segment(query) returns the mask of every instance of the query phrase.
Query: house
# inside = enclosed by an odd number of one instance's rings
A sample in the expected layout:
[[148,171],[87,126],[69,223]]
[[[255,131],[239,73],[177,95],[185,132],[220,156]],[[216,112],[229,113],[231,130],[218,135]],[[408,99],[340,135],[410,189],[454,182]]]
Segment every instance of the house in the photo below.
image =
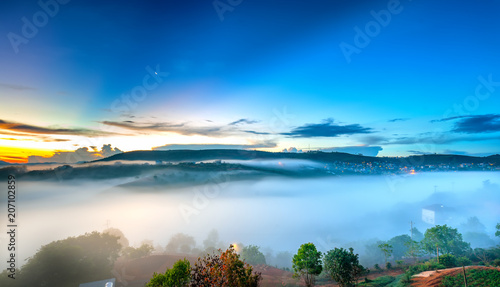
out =
[[439,225],[448,223],[452,221],[455,210],[454,208],[447,207],[442,204],[433,204],[422,208],[422,221],[429,224],[434,225],[438,224]]

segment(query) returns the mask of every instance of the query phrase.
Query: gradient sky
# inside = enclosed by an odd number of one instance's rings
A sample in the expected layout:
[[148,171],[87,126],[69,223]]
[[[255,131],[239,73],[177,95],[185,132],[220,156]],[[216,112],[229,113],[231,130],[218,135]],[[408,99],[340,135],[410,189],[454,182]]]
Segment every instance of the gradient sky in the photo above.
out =
[[71,153],[80,154],[82,158],[105,156],[119,151],[146,150],[162,146],[166,148],[232,147],[279,151],[285,148],[334,150],[383,156],[397,156],[428,153],[449,153],[475,155],[497,154],[500,143],[500,68],[499,1],[392,1],[305,0],[125,1],[42,0],[38,1],[1,1],[0,9],[0,160],[14,162],[38,161],[41,157],[68,158]]

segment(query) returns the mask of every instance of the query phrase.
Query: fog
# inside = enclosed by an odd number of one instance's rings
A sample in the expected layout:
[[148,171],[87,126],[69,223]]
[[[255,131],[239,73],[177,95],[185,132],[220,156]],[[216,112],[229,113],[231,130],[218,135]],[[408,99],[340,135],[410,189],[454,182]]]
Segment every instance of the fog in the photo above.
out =
[[[422,220],[422,209],[435,204],[448,208],[444,218],[436,218],[435,224],[447,224],[458,228],[470,218],[475,215],[486,228],[485,232],[494,240],[494,226],[500,219],[500,172],[435,172],[410,175],[362,175],[298,178],[274,176],[251,180],[231,181],[228,173],[212,174],[208,184],[178,188],[146,187],[137,186],[125,188],[118,186],[124,183],[134,181],[134,177],[106,180],[18,181],[18,259],[23,260],[32,255],[42,246],[52,241],[80,235],[94,230],[101,231],[109,227],[119,228],[124,233],[132,246],[138,246],[145,238],[165,248],[174,234],[181,233],[194,237],[196,245],[190,246],[203,250],[203,242],[212,230],[217,230],[222,245],[227,246],[231,243],[259,245],[268,255],[286,257],[285,251],[294,254],[302,243],[313,242],[321,252],[337,247],[354,247],[356,252],[364,256],[363,246],[375,240],[387,240],[396,235],[409,234],[411,220],[422,233],[434,225]],[[0,256],[6,256],[6,250],[2,247]],[[3,232],[2,242],[6,239]]]

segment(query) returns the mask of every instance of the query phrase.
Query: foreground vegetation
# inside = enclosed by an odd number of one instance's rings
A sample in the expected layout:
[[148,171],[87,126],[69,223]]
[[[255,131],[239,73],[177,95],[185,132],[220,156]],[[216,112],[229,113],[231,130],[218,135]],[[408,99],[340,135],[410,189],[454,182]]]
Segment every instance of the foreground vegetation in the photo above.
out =
[[[418,230],[413,230],[413,238],[405,235],[397,236],[385,242],[381,242],[369,246],[379,250],[386,262],[385,270],[397,269],[398,276],[381,276],[372,280],[367,279],[367,274],[380,274],[383,270],[377,263],[370,269],[363,266],[353,248],[335,248],[324,253],[318,251],[313,243],[302,244],[295,255],[289,259],[294,276],[302,279],[306,286],[314,286],[317,278],[322,283],[336,281],[341,287],[354,286],[409,286],[413,275],[426,271],[473,265],[492,266],[500,267],[500,247],[486,248],[471,248],[470,244],[464,241],[462,235],[456,229],[443,225],[436,225],[419,236]],[[21,270],[16,270],[15,281],[8,277],[6,271],[2,272],[0,279],[0,286],[77,286],[81,283],[101,280],[114,277],[113,270],[116,259],[130,260],[149,256],[154,249],[152,244],[145,242],[138,248],[131,247],[121,231],[117,229],[110,228],[103,233],[95,232],[52,242],[41,247],[37,253],[28,260]],[[213,248],[220,244],[217,233],[211,233],[204,242],[205,250],[197,250],[194,239],[184,234],[174,235],[166,248],[167,252],[180,253],[205,253],[194,264],[185,259],[177,261],[171,269],[159,274],[155,273],[147,283],[147,287],[182,286],[259,286],[262,280],[261,274],[254,271],[252,265],[266,264],[266,256],[260,251],[258,246],[240,246],[237,253],[233,244],[225,251]],[[474,270],[467,270],[468,286],[500,286],[500,270]],[[443,286],[462,286],[463,275],[445,277],[442,282]],[[500,224],[497,224],[496,236],[500,237]]]

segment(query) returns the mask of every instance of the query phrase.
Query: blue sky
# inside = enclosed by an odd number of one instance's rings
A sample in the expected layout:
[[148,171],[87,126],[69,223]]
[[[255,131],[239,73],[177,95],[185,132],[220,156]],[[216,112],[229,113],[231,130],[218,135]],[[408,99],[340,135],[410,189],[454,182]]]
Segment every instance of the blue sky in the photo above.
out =
[[339,150],[383,156],[396,156],[434,152],[479,155],[497,154],[500,141],[500,62],[498,33],[500,1],[438,1],[300,1],[227,0],[213,1],[69,1],[8,1],[0,3],[0,98],[0,161],[26,161],[29,156],[49,156],[76,151],[102,156],[112,147],[125,151],[166,146],[199,148],[201,144],[234,146],[279,151],[285,148]]

